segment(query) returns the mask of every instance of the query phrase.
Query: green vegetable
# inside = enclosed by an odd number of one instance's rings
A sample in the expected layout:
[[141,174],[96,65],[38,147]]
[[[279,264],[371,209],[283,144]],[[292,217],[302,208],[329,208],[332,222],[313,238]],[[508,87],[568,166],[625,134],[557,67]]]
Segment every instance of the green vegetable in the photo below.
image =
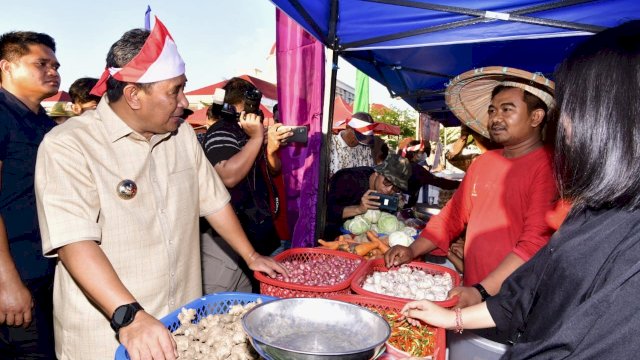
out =
[[378,222],[380,217],[381,217],[381,212],[380,210],[376,210],[368,209],[366,213],[361,216],[370,223],[372,224]]
[[395,231],[390,234],[388,238],[389,242],[389,246],[401,245],[407,247],[414,241],[414,239],[402,231]]
[[352,220],[347,229],[350,233],[357,235],[358,235],[365,233],[368,229],[369,231],[370,224],[361,217],[357,216],[352,219]]
[[385,234],[389,234],[397,230],[399,226],[402,226],[402,223],[398,221],[394,215],[386,213],[382,213],[380,218],[378,221],[377,225],[379,232]]

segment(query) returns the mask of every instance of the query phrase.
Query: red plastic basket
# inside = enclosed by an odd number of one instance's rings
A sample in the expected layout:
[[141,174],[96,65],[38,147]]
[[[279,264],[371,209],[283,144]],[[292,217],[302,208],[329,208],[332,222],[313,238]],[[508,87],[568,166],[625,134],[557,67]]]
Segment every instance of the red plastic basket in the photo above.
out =
[[[332,296],[331,299],[355,304],[369,309],[383,311],[399,313],[404,305],[395,301],[360,295],[351,295],[345,294]],[[445,360],[446,356],[446,333],[445,329],[434,327],[435,335],[435,341],[433,359],[436,360]],[[391,350],[396,348],[391,348],[388,343],[386,353],[390,357],[399,359],[411,356],[405,353],[400,353],[399,350]],[[387,358],[383,354],[382,359]]]
[[315,248],[293,248],[282,252],[273,258],[279,262],[296,260],[304,262],[321,258],[330,257],[338,257],[356,260],[360,262],[359,266],[341,282],[337,284],[329,286],[312,286],[286,282],[269,277],[261,272],[254,272],[255,277],[260,283],[260,293],[266,295],[284,298],[313,297],[326,298],[332,295],[341,294],[347,294],[351,293],[350,285],[353,278],[358,271],[365,263],[364,259],[357,255],[341,251]]
[[[356,294],[369,296],[377,298],[399,302],[403,304],[414,300],[412,299],[402,298],[384,295],[368,291],[362,288],[362,286],[367,277],[375,272],[385,272],[389,270],[385,265],[384,259],[369,260],[365,265],[358,268],[351,283],[351,288]],[[455,271],[443,266],[422,262],[414,261],[405,265],[414,269],[421,270],[433,275],[447,273],[451,275],[453,283],[453,287],[460,286],[460,275]],[[458,297],[456,296],[443,301],[434,301],[434,303],[444,307],[452,307],[456,305],[458,301]]]

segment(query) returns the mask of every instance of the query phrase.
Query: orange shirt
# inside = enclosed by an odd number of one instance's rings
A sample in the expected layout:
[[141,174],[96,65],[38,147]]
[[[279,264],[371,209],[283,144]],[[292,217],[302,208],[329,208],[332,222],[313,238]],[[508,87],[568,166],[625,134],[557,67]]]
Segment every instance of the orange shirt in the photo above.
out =
[[[552,152],[544,147],[514,159],[505,158],[502,150],[490,151],[480,156],[470,167],[461,185],[452,198],[437,216],[431,218],[420,236],[430,240],[446,254],[450,244],[466,227],[467,231],[464,253],[464,272],[465,284],[470,285],[481,281],[502,262],[506,255],[512,252],[526,261],[548,242],[554,230],[546,223],[545,214],[554,208],[557,192],[552,173]],[[437,250],[433,253],[443,254]]]

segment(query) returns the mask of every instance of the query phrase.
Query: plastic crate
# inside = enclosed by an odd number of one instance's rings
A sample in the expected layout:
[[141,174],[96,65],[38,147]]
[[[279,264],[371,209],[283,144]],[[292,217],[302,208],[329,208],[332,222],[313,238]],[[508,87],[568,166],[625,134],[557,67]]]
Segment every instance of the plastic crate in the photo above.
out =
[[337,257],[355,260],[361,263],[344,281],[334,285],[328,286],[312,286],[286,282],[269,277],[261,272],[255,272],[255,277],[260,283],[260,290],[261,294],[285,298],[314,297],[326,298],[332,295],[341,294],[347,294],[351,293],[350,285],[353,278],[360,268],[365,264],[365,260],[361,257],[357,255],[341,251],[316,248],[295,248],[284,251],[273,258],[279,262],[295,260],[307,261],[325,257]]
[[[361,295],[337,295],[330,298],[332,299],[351,303],[359,305],[369,309],[373,309],[381,311],[392,311],[399,314],[404,304],[393,301]],[[434,327],[435,335],[434,334],[435,340],[433,360],[445,360],[446,356],[446,333],[445,329]],[[379,359],[402,359],[410,356],[409,355],[398,350],[391,350],[396,349],[387,344],[387,352]]]
[[[384,259],[369,260],[365,265],[360,267],[356,272],[351,283],[351,288],[356,294],[363,295],[399,302],[403,304],[412,301],[411,299],[389,296],[368,291],[362,288],[362,286],[367,277],[375,272],[385,272],[390,270],[385,266]],[[421,270],[433,275],[447,273],[451,275],[453,283],[453,287],[460,286],[460,275],[455,271],[446,267],[434,264],[414,261],[405,265],[417,270]],[[435,301],[433,302],[443,307],[452,307],[456,305],[459,297],[455,296],[450,299],[442,301]]]
[[[180,325],[178,317],[182,308],[192,309],[196,309],[196,315],[193,321],[194,324],[199,322],[201,318],[205,317],[210,314],[226,314],[233,305],[244,305],[248,303],[255,302],[260,298],[264,302],[268,302],[277,299],[276,297],[267,296],[258,294],[231,292],[222,292],[208,295],[202,297],[194,300],[187,304],[180,307],[160,320],[171,332],[175,331]],[[123,344],[117,348],[115,355],[115,360],[131,360]]]

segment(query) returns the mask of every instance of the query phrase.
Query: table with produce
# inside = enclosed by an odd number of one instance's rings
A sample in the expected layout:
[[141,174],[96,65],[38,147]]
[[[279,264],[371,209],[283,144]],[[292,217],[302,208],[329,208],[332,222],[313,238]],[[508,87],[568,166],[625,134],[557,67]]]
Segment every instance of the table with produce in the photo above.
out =
[[[273,257],[288,270],[290,276],[271,278],[260,272],[254,274],[260,285],[260,294],[230,293],[219,293],[207,295],[181,307],[161,320],[174,335],[181,359],[347,359],[372,359],[391,360],[415,357],[440,360],[446,358],[445,330],[426,325],[414,326],[401,317],[400,311],[407,302],[419,299],[428,299],[446,307],[454,306],[458,299],[447,299],[447,292],[461,282],[457,272],[442,266],[416,261],[391,269],[386,268],[382,257],[385,251],[397,244],[408,246],[424,225],[423,221],[371,210],[345,222],[344,233],[336,239],[318,241],[319,246],[314,248],[292,248]],[[122,345],[116,354],[116,359],[129,359]],[[378,323],[363,319],[372,313],[377,314]],[[315,301],[313,307],[305,307],[305,303]],[[285,300],[298,299],[289,306]]]

